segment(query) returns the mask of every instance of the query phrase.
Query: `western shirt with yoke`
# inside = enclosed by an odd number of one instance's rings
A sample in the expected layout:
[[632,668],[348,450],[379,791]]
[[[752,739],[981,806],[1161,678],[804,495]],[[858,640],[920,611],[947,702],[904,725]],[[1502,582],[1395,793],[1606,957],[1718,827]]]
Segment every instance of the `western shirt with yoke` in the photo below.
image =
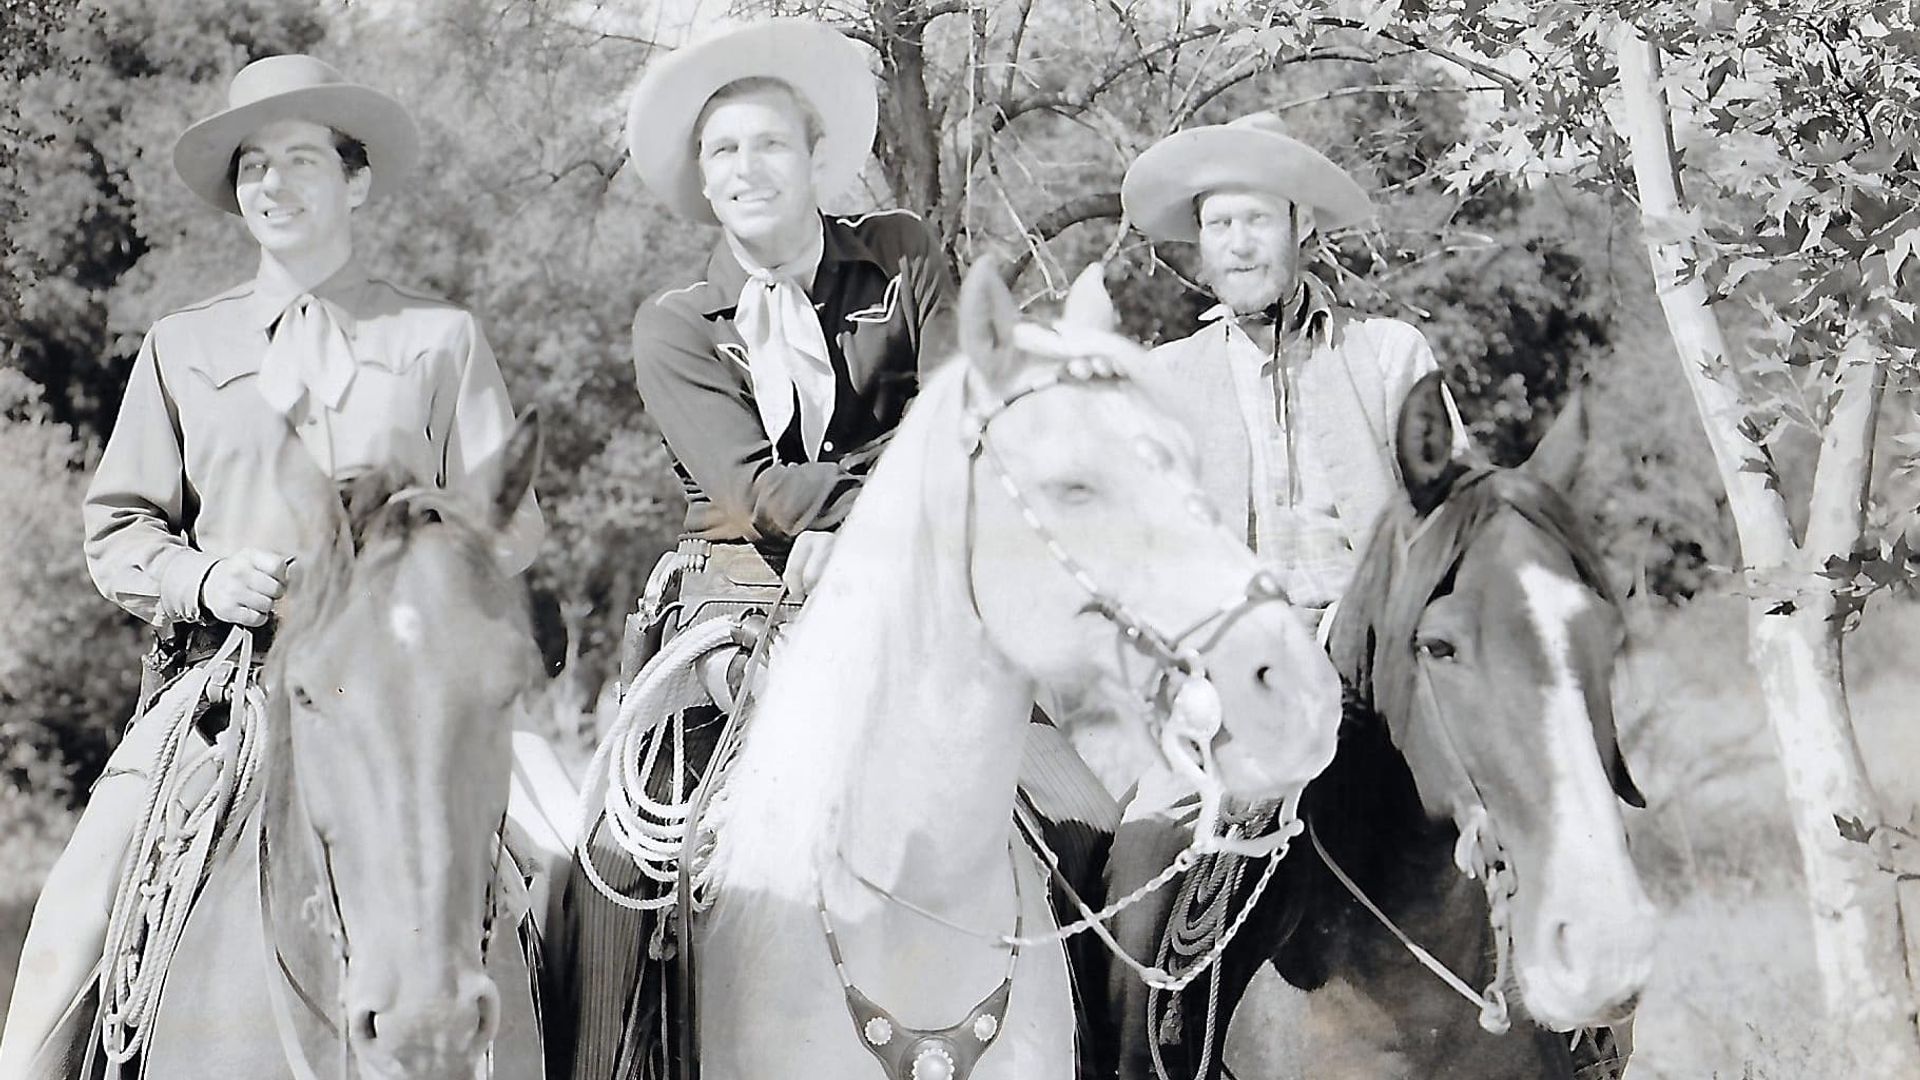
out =
[[819,318],[834,374],[833,408],[816,458],[810,458],[802,438],[799,412],[777,440],[768,435],[755,401],[747,350],[733,322],[747,273],[724,240],[714,248],[702,279],[660,293],[641,304],[633,326],[636,383],[644,405],[660,429],[688,499],[685,533],[711,541],[749,542],[778,558],[802,531],[834,529],[843,521],[867,474],[919,387],[920,374],[942,359],[953,341],[945,309],[952,288],[936,237],[914,214],[897,210],[850,218],[824,217],[822,255],[806,291]]
[[[103,594],[154,625],[201,619],[200,587],[217,559],[245,548],[295,555],[303,540],[285,500],[282,448],[293,433],[323,473],[338,480],[386,466],[400,467],[419,480],[457,490],[477,480],[476,468],[504,447],[515,418],[498,365],[474,317],[461,308],[369,275],[353,261],[322,283],[300,295],[266,275],[168,315],[151,327],[135,362],[116,421],[84,502],[85,552],[91,574]],[[284,416],[261,395],[260,378],[274,326],[302,294],[323,303],[352,350],[351,380],[332,408],[307,393]],[[502,546],[516,569],[529,564],[545,532],[540,510],[529,498],[509,527]]]
[[1195,436],[1204,489],[1231,528],[1242,532],[1255,551],[1278,568],[1294,602],[1313,608],[1330,604],[1344,592],[1379,513],[1400,489],[1393,443],[1399,410],[1414,382],[1437,367],[1426,340],[1415,327],[1395,319],[1366,316],[1330,305],[1323,291],[1309,284],[1269,350],[1256,343],[1223,307],[1207,313],[1214,320],[1192,336],[1160,346],[1153,352],[1146,381]]

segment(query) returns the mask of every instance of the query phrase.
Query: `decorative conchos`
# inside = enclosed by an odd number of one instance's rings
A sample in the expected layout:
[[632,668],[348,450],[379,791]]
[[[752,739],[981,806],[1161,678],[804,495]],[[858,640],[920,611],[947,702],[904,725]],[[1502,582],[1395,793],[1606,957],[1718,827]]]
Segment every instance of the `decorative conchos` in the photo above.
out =
[[990,1041],[997,1034],[999,1026],[997,1019],[991,1014],[982,1014],[973,1021],[971,1030],[975,1038],[984,1043]]
[[953,1057],[942,1043],[930,1041],[918,1053],[914,1059],[909,1080],[952,1080],[956,1072]]
[[870,1044],[876,1046],[884,1046],[892,1040],[893,1034],[893,1025],[884,1017],[874,1017],[866,1022],[863,1028],[863,1035]]

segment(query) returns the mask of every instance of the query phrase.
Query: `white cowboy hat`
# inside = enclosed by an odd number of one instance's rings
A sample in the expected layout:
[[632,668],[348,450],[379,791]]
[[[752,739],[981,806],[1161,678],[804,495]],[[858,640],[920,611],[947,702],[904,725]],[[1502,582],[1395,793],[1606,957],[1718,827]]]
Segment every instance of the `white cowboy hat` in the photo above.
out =
[[372,174],[370,194],[376,196],[396,190],[419,156],[419,135],[413,120],[396,100],[369,87],[349,82],[337,69],[309,55],[289,54],[253,61],[232,78],[228,95],[229,108],[189,127],[174,144],[173,166],[188,187],[209,204],[232,215],[240,212],[228,174],[235,151],[246,137],[265,123],[286,119],[302,120],[331,127],[360,141],[366,147]]
[[682,218],[713,225],[718,222],[703,192],[694,146],[694,125],[711,95],[728,84],[747,77],[770,77],[789,84],[812,106],[823,127],[816,153],[821,166],[820,191],[832,194],[852,184],[869,156],[877,128],[877,90],[865,56],[848,38],[830,27],[807,19],[785,18],[766,21],[681,48],[649,65],[629,104],[627,134],[631,160],[646,186]]
[[1229,189],[1262,191],[1313,209],[1317,226],[1329,230],[1356,224],[1372,216],[1372,206],[1364,190],[1341,168],[1311,147],[1285,134],[1283,122],[1272,112],[1257,112],[1224,124],[1193,128],[1173,134],[1149,147],[1125,172],[1120,196],[1129,221],[1148,238],[1163,241],[1196,241],[1198,233],[1195,199],[1206,193]]

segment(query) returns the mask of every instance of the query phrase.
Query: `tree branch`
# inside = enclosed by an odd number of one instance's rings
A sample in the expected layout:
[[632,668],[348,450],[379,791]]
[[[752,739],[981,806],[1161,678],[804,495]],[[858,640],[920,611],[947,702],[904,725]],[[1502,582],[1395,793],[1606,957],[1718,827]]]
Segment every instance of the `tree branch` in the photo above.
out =
[[1062,92],[1040,95],[1022,100],[1002,102],[991,122],[990,133],[996,134],[1015,120],[1030,112],[1046,110],[1083,109],[1136,67],[1149,65],[1153,60],[1170,52],[1175,52],[1189,44],[1221,33],[1221,27],[1207,26],[1179,35],[1153,48],[1116,62],[1079,93]]
[[1072,226],[1090,221],[1122,218],[1123,210],[1118,192],[1095,192],[1071,198],[1043,214],[1023,231],[1029,239],[1028,249],[1010,266],[1007,274],[1008,280],[1016,280],[1032,259],[1036,248],[1050,241]]
[[1356,20],[1333,17],[1319,17],[1314,20],[1316,25],[1365,32],[1442,59],[1490,80],[1507,90],[1519,90],[1522,86],[1519,80],[1495,67],[1430,42],[1425,37],[1409,31],[1367,30],[1363,23]]
[[1885,365],[1877,361],[1875,344],[1871,333],[1863,331],[1848,339],[1839,361],[1837,399],[1825,423],[1813,481],[1803,550],[1809,568],[1820,569],[1829,557],[1849,555],[1864,531],[1879,406],[1885,382]]

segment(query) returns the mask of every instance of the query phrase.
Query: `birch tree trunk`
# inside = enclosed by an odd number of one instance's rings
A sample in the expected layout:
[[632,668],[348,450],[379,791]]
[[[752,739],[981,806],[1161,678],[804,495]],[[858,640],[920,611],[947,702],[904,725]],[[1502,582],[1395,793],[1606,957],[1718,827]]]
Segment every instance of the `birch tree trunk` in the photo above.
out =
[[[1672,231],[1650,229],[1647,245],[1664,313],[1727,492],[1741,542],[1742,562],[1746,570],[1800,585],[1790,606],[1768,597],[1749,601],[1749,653],[1760,679],[1769,722],[1786,778],[1789,807],[1807,890],[1826,1026],[1849,1052],[1848,1076],[1920,1076],[1920,1043],[1893,876],[1881,870],[1870,846],[1844,838],[1835,818],[1883,821],[1855,736],[1844,688],[1841,625],[1829,619],[1835,608],[1830,581],[1818,575],[1829,557],[1849,553],[1862,531],[1875,419],[1883,376],[1872,341],[1855,339],[1840,359],[1835,376],[1838,394],[1824,431],[1804,543],[1795,543],[1782,497],[1770,486],[1764,460],[1739,429],[1747,411],[1727,371],[1728,350],[1702,281],[1687,279],[1688,241],[1655,239]],[[1661,88],[1658,50],[1625,24],[1616,39],[1625,103],[1617,126],[1629,145],[1643,215],[1677,220],[1683,212],[1669,111]]]

